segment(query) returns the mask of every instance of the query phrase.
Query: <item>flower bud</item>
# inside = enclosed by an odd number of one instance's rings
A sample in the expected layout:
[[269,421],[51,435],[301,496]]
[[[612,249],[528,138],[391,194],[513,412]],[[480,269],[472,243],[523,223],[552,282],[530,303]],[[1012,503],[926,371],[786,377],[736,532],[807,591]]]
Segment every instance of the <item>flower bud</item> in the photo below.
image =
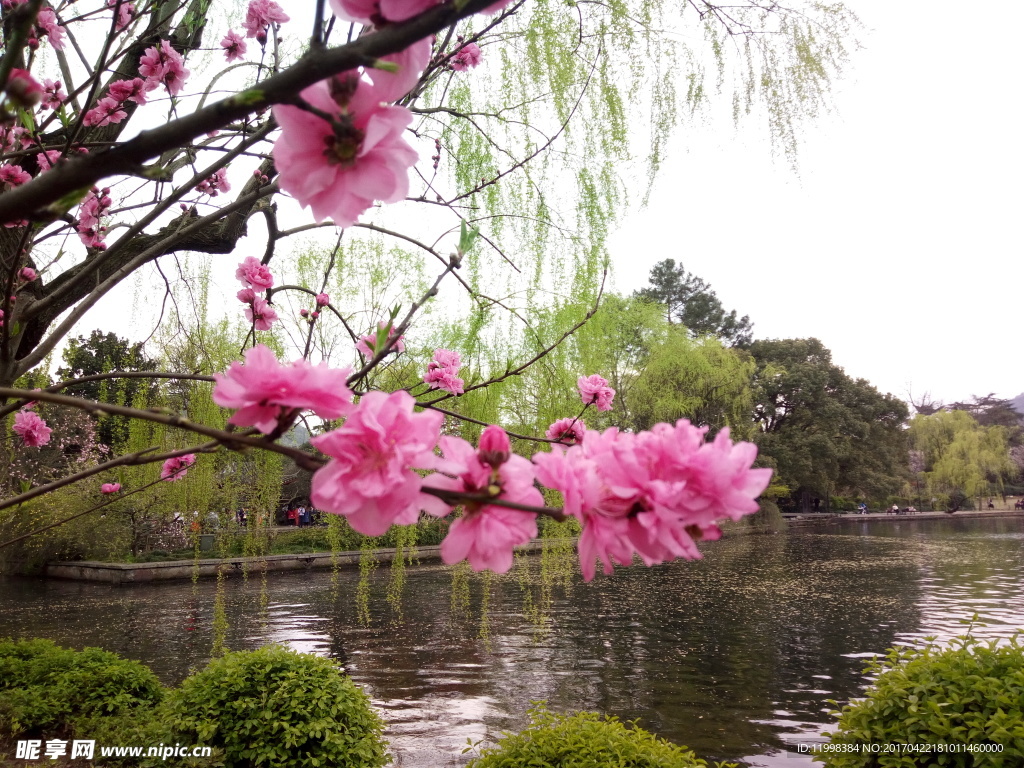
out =
[[481,461],[495,469],[508,460],[511,453],[511,448],[508,436],[502,428],[496,425],[490,425],[484,429],[480,436],[478,453]]

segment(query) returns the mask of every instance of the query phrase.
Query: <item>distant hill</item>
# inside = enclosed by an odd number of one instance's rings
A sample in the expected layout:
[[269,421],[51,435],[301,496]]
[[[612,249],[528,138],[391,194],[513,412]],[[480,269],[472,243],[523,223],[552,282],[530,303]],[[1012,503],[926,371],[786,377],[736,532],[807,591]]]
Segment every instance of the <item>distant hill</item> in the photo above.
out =
[[1021,394],[1011,400],[1013,406],[1017,412],[1024,416],[1024,393]]

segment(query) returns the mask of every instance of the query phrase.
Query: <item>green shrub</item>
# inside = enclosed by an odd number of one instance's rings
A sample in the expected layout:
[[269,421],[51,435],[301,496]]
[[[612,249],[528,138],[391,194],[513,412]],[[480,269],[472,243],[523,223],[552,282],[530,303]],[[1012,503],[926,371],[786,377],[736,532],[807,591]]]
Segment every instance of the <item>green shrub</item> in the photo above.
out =
[[535,703],[528,712],[532,723],[521,733],[504,733],[494,747],[481,749],[480,756],[468,763],[467,768],[640,768],[703,768],[708,765],[691,751],[655,736],[631,723],[622,723],[616,718],[589,712],[583,712],[561,715],[550,712],[543,703]]
[[229,653],[190,677],[167,696],[166,719],[174,741],[214,747],[227,767],[244,766],[359,768],[383,766],[388,760],[382,722],[370,705],[368,697],[328,659],[292,652],[280,647],[271,646],[256,651]]
[[[1024,650],[1017,635],[1008,644],[984,643],[969,637],[957,638],[952,647],[899,648],[890,650],[884,661],[873,661],[866,671],[878,677],[862,699],[853,702],[834,714],[838,715],[838,730],[831,735],[830,747],[839,750],[845,745],[860,745],[860,754],[838,752],[822,757],[828,768],[890,768],[919,766],[1024,766]],[[977,751],[933,752],[918,754],[871,754],[862,745],[922,744],[945,745]]]
[[98,718],[140,715],[162,699],[164,691],[155,675],[145,665],[97,648],[87,648],[80,652],[63,648],[47,640],[37,639],[22,641],[0,640],[0,733],[6,736],[72,733],[86,721],[93,722]]
[[760,532],[778,532],[786,529],[786,522],[778,505],[773,501],[763,498],[758,501],[759,507],[757,512],[747,518],[749,526],[754,530]]

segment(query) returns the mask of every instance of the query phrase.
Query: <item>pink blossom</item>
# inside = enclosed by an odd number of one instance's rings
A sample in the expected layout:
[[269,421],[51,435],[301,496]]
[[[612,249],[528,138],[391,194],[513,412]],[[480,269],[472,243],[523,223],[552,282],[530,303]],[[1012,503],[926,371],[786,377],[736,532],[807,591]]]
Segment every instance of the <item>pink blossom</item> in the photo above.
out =
[[464,380],[457,376],[461,363],[458,352],[441,349],[437,349],[434,354],[434,359],[428,363],[427,372],[422,381],[430,385],[431,389],[441,389],[456,394],[462,394],[464,390]]
[[[460,438],[446,436],[439,439],[444,458],[441,470],[446,474],[433,474],[424,479],[424,487],[459,492],[533,506],[543,506],[543,497],[534,485],[534,467],[523,457],[511,454],[507,436],[500,427],[493,426],[487,428],[481,436],[481,451],[474,451],[471,445]],[[528,542],[537,535],[536,514],[478,501],[465,501],[463,505],[463,515],[452,523],[448,534],[441,544],[442,560],[449,565],[467,559],[475,571],[487,569],[500,573],[507,572],[512,565],[514,547]]]
[[[221,192],[225,192],[230,191],[230,185],[227,179],[227,172],[226,168],[221,168],[209,177],[196,185],[196,190],[201,193],[208,194],[212,197],[216,197]],[[269,269],[266,273],[269,274]]]
[[317,307],[322,307],[326,306],[330,304],[330,296],[326,293],[318,293],[315,298]]
[[120,109],[121,103],[110,97],[103,97],[92,110],[87,111],[83,119],[84,126],[102,126],[119,123],[127,117],[127,113]]
[[[362,335],[356,346],[356,350],[361,353],[367,358],[372,358],[376,353],[377,334]],[[389,348],[388,354],[392,353],[397,354],[401,353],[406,349],[403,340],[404,336],[399,336]],[[395,338],[396,332],[396,328],[392,325],[388,330],[387,340],[389,343]],[[382,322],[378,322],[378,329],[383,329],[386,325]]]
[[404,390],[388,394],[378,391],[365,394],[341,427],[311,440],[315,447],[332,458],[326,466],[315,473],[312,482],[312,502],[317,508],[346,516],[353,529],[368,536],[380,536],[393,524],[411,525],[417,521],[421,509],[442,516],[448,508],[439,499],[421,492],[422,478],[413,470],[436,468],[440,461],[433,452],[439,438],[444,415],[434,411],[414,412],[415,400]]
[[283,366],[271,350],[263,345],[258,345],[245,352],[245,365],[234,361],[225,373],[215,375],[216,383],[212,396],[215,403],[226,408],[238,409],[228,422],[240,426],[254,426],[265,434],[270,434],[291,411],[310,410],[325,419],[337,419],[352,409],[352,392],[345,383],[352,369],[332,369],[323,364],[314,366],[302,359]]
[[608,381],[596,374],[586,377],[579,377],[578,382],[578,389],[583,403],[588,405],[594,403],[598,411],[606,411],[611,410],[611,404],[615,394],[615,390],[607,386]]
[[36,25],[49,40],[51,45],[55,50],[59,51],[63,50],[64,44],[64,31],[62,26],[58,22],[55,11],[49,7],[44,7],[39,10],[36,19]]
[[31,179],[31,175],[18,165],[10,164],[0,166],[0,181],[8,190],[25,183]]
[[115,30],[120,31],[130,23],[135,14],[135,8],[133,4],[124,0],[119,3],[119,0],[107,0],[107,6],[111,8],[117,8],[117,21],[115,25]]
[[177,52],[167,40],[160,40],[160,47],[151,47],[147,48],[140,60],[139,72],[146,80],[146,89],[151,90],[162,83],[171,95],[178,95],[191,72],[184,67],[184,61],[181,54]]
[[121,483],[103,483],[100,489],[102,494],[111,494],[119,492],[121,489]]
[[18,150],[24,147],[26,130],[24,127],[16,125],[0,125],[0,150],[5,152]]
[[56,110],[61,107],[66,98],[66,94],[63,93],[63,87],[61,81],[56,81],[49,79],[44,79],[43,88],[44,86],[44,94],[42,98],[42,105],[46,108]]
[[3,327],[4,311],[0,309],[0,327]]
[[234,276],[243,284],[257,290],[268,290],[274,286],[274,278],[268,267],[262,264],[259,259],[249,256],[239,263]]
[[32,267],[23,267],[18,274],[19,279],[25,282],[32,282],[37,278],[38,274]]
[[244,38],[239,34],[233,30],[229,30],[220,43],[225,52],[225,58],[228,63],[242,59],[247,50],[247,45]]
[[10,72],[6,86],[6,92],[9,99],[18,106],[28,109],[33,107],[40,102],[44,94],[44,88],[32,76],[29,72],[23,69],[13,68]]
[[186,475],[188,470],[196,461],[196,456],[193,454],[187,454],[182,456],[171,458],[165,461],[162,467],[160,476],[162,480],[173,482],[183,479]]
[[[351,79],[338,85],[340,91],[350,87],[352,94],[342,108],[332,96],[330,84],[325,80],[302,91],[302,98],[318,109],[334,117],[334,125],[298,107],[276,105],[273,113],[281,127],[281,134],[274,145],[273,154],[278,169],[280,187],[296,198],[301,205],[310,207],[317,222],[331,217],[339,227],[349,227],[377,200],[390,203],[405,199],[409,188],[408,170],[418,159],[417,153],[403,138],[404,130],[412,120],[411,112],[402,107],[383,105],[373,85],[361,79],[353,83]],[[310,151],[315,147],[324,147],[323,152]]]
[[252,288],[244,288],[237,292],[236,296],[241,303],[252,304],[256,297],[256,295]]
[[470,42],[464,45],[450,60],[450,65],[453,70],[460,71],[465,71],[470,68],[474,68],[480,64],[482,57],[482,53],[480,47],[475,43]]
[[388,21],[401,21],[411,18],[440,3],[442,0],[330,0],[331,8],[337,16],[345,20],[369,25],[377,15]]
[[429,39],[421,39],[400,52],[381,57],[382,61],[389,62],[398,66],[398,71],[394,73],[378,68],[367,69],[366,74],[373,83],[377,99],[383,102],[396,102],[412,91],[418,82],[431,57],[431,43]]
[[251,305],[244,310],[245,315],[248,321],[253,324],[255,330],[264,331],[270,330],[274,321],[278,320],[278,315],[268,302],[262,298],[256,297]]
[[694,427],[685,419],[674,425],[658,424],[648,432],[630,435],[611,428],[603,433],[588,431],[581,445],[533,456],[539,481],[563,494],[565,512],[580,519],[583,525],[579,546],[581,566],[586,581],[595,575],[595,560],[600,560],[609,574],[614,564],[629,565],[635,553],[648,565],[678,558],[695,559],[701,556],[695,541],[720,536],[716,521],[723,518],[737,519],[758,509],[756,498],[768,484],[772,470],[751,468],[757,448],[749,443],[732,444],[726,428],[710,443],[703,442],[707,429]]
[[547,439],[556,440],[567,445],[572,445],[582,442],[585,434],[585,425],[578,419],[564,418],[555,422],[549,426],[546,432]]
[[111,83],[108,89],[108,95],[113,98],[122,103],[127,100],[131,100],[138,104],[142,105],[147,103],[146,95],[146,81],[141,78],[134,78],[130,80],[121,80]]
[[105,248],[104,238],[106,233],[106,228],[101,224],[101,220],[107,213],[112,203],[107,187],[102,192],[94,188],[86,196],[79,208],[78,224],[76,228],[81,241],[88,247]]
[[61,159],[62,155],[61,150],[42,150],[36,156],[36,161],[41,171],[45,171],[49,170]]
[[272,0],[250,0],[247,10],[246,18],[242,25],[248,38],[256,38],[261,44],[266,41],[267,28],[272,24],[278,24],[288,22],[289,18],[278,4]]
[[14,416],[13,431],[20,436],[25,447],[37,447],[45,445],[50,441],[51,430],[43,419],[35,412],[30,410],[21,410]]

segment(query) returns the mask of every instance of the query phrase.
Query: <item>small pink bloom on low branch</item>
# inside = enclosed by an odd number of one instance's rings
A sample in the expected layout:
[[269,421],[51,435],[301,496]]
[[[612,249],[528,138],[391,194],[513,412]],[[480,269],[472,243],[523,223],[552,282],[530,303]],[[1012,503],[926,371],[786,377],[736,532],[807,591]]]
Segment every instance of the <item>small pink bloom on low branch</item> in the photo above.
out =
[[59,109],[62,105],[66,98],[61,81],[56,81],[49,79],[43,79],[44,94],[42,98],[42,103],[43,107],[53,110]]
[[187,454],[182,456],[171,458],[165,461],[162,467],[160,476],[162,480],[173,482],[183,479],[187,473],[188,469],[195,463],[197,457],[193,454]]
[[586,377],[579,377],[578,382],[578,388],[583,404],[595,404],[598,411],[606,411],[611,410],[611,404],[616,391],[608,386],[607,380],[596,374]]
[[270,330],[274,321],[278,320],[278,315],[269,302],[259,297],[255,297],[251,305],[244,310],[247,320],[254,325],[255,330],[262,331],[266,331]]
[[146,80],[147,90],[152,90],[162,83],[170,95],[178,95],[191,72],[184,67],[184,61],[181,54],[177,52],[168,40],[161,40],[159,47],[153,47],[147,48],[140,60],[139,72]]
[[274,278],[269,268],[254,257],[250,256],[241,261],[236,270],[235,276],[244,285],[260,291],[272,288],[274,284]]
[[[356,350],[364,355],[368,359],[373,357],[376,353],[377,335],[371,334],[360,336],[360,340],[356,346]],[[391,345],[388,353],[399,354],[405,350],[405,346],[403,340],[404,337],[400,336]],[[395,338],[396,330],[393,325],[388,331],[387,341],[390,342]],[[385,323],[380,322],[377,327],[382,330],[385,326]]]
[[458,352],[442,349],[435,350],[433,361],[428,363],[427,373],[422,380],[433,389],[441,389],[454,394],[462,394],[464,390],[464,380],[457,376],[461,365],[460,357]]
[[322,307],[326,306],[330,304],[330,296],[326,293],[320,293],[316,295],[316,303],[317,307]]
[[270,434],[290,411],[310,410],[325,419],[337,419],[352,409],[352,392],[345,383],[352,369],[333,369],[322,363],[316,367],[301,359],[289,364],[281,364],[271,350],[263,345],[258,345],[245,352],[245,365],[234,361],[225,373],[215,375],[216,383],[212,396],[216,405],[239,410],[229,419],[229,423],[239,426],[254,426],[265,434]]
[[[444,436],[439,441],[445,459],[440,470],[445,474],[432,474],[423,479],[423,486],[504,500],[531,506],[543,506],[543,497],[534,485],[534,467],[527,459],[510,453],[508,437],[500,427],[491,426],[481,435],[480,452],[475,451],[470,444],[460,438]],[[536,514],[478,501],[465,501],[463,505],[463,514],[451,524],[448,534],[441,544],[442,559],[447,565],[467,559],[474,571],[489,570],[504,574],[512,566],[514,548],[529,541],[537,535]]]
[[37,447],[45,445],[50,441],[51,430],[43,419],[35,412],[30,410],[21,410],[14,416],[13,430],[22,440],[25,447]]
[[146,93],[146,81],[141,78],[134,78],[130,80],[121,80],[111,83],[108,89],[108,95],[122,103],[125,101],[130,100],[140,105],[147,104]]
[[585,434],[585,425],[578,419],[568,418],[564,418],[555,422],[549,426],[546,432],[547,439],[555,440],[567,445],[573,445],[582,442]]
[[83,124],[87,126],[102,126],[119,123],[127,118],[127,113],[121,109],[121,103],[110,97],[103,97],[93,109],[87,111],[83,119]]
[[247,50],[247,45],[244,38],[238,33],[233,30],[229,30],[225,36],[220,42],[221,47],[224,48],[226,61],[229,63],[242,59]]
[[36,81],[29,72],[23,69],[13,68],[10,72],[6,86],[6,93],[8,97],[15,105],[28,109],[33,107],[40,102],[44,94],[43,86]]
[[119,492],[121,489],[121,483],[103,483],[100,489],[102,494],[113,494]]
[[315,506],[329,512],[346,516],[353,529],[368,536],[381,536],[393,524],[407,525],[416,523],[421,509],[440,516],[449,509],[438,498],[420,492],[423,480],[414,470],[436,468],[441,460],[433,452],[439,438],[444,415],[435,411],[414,412],[414,400],[405,390],[388,394],[372,390],[364,395],[341,427],[311,440],[315,447],[332,458],[326,466],[315,472],[312,482],[312,501]]
[[18,274],[19,279],[25,282],[32,282],[38,277],[37,271],[29,267],[23,267]]
[[271,0],[250,0],[247,10],[246,17],[242,25],[248,38],[255,38],[262,44],[266,42],[268,29],[271,24],[281,24],[289,21],[290,19],[279,5]]
[[480,64],[482,57],[482,53],[480,47],[475,43],[466,43],[450,60],[450,65],[453,70],[458,71],[465,71],[470,68],[475,68]]
[[[196,185],[196,190],[201,193],[215,197],[221,192],[225,192],[230,191],[230,185],[227,179],[227,172],[226,168],[221,168],[209,177]],[[268,269],[267,274],[270,274]]]
[[329,122],[301,108],[276,104],[273,113],[282,130],[272,150],[278,171],[280,186],[303,206],[309,206],[317,222],[330,218],[340,227],[350,227],[376,201],[391,203],[403,200],[409,191],[409,170],[418,159],[418,153],[405,141],[404,132],[412,120],[412,114],[403,107],[383,105],[381,96],[374,86],[352,73],[321,82],[302,90],[301,98],[333,119]]
[[593,579],[596,559],[603,562],[605,573],[611,573],[614,564],[628,565],[637,554],[647,566],[677,558],[696,559],[701,557],[695,541],[718,538],[720,531],[715,522],[724,518],[736,520],[759,509],[756,499],[769,482],[772,470],[751,468],[758,449],[751,443],[732,443],[727,428],[720,431],[712,443],[703,441],[708,428],[697,428],[684,419],[674,425],[656,424],[650,431],[633,434],[610,429],[602,433],[588,431],[582,444],[565,449],[555,447],[551,453],[536,454],[533,459],[539,481],[563,494],[565,512],[578,518],[584,526],[579,545],[581,568],[586,581]]
[[104,238],[106,233],[106,228],[101,224],[101,220],[107,213],[112,204],[108,187],[101,190],[94,188],[86,196],[79,208],[77,230],[81,241],[88,247],[105,248]]

